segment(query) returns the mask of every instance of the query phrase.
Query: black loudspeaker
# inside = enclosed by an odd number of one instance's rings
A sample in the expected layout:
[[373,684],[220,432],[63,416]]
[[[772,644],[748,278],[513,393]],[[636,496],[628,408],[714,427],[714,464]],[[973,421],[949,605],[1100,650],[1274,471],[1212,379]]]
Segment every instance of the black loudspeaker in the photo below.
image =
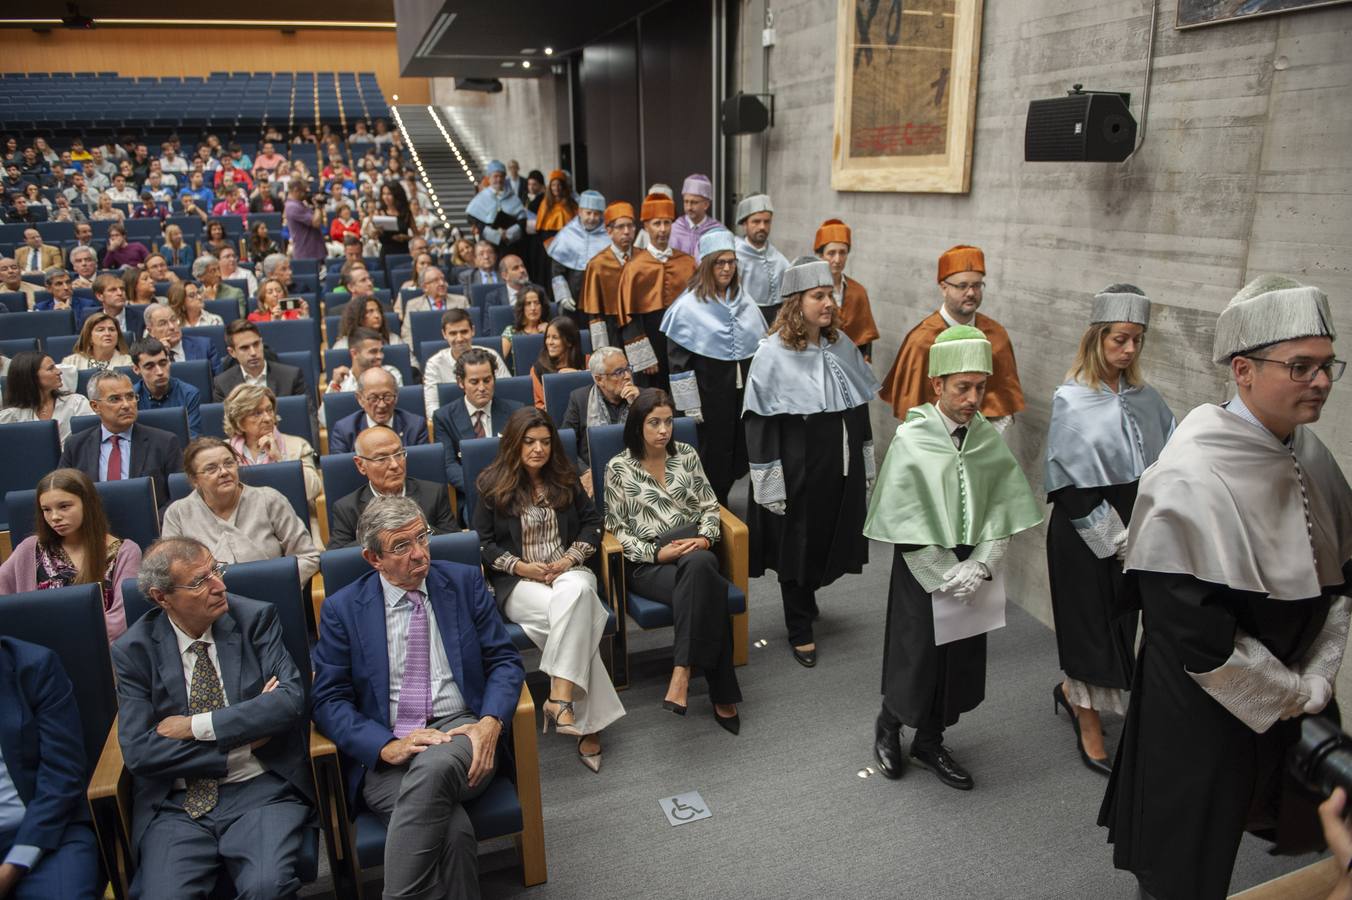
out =
[[1088,161],[1121,162],[1128,158],[1136,146],[1137,124],[1128,107],[1130,94],[1076,91],[1063,98],[1031,101],[1027,115],[1025,137],[1025,161]]
[[739,93],[726,99],[721,106],[721,125],[724,135],[752,134],[764,131],[770,125],[770,112],[757,96]]

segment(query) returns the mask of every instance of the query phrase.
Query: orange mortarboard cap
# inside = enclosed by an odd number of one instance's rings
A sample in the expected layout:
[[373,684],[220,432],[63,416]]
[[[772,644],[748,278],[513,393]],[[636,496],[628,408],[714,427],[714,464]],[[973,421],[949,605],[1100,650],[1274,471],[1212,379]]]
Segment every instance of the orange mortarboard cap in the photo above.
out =
[[604,224],[608,226],[618,219],[625,218],[636,218],[632,204],[621,201],[610,203],[606,208],[604,214]]
[[657,218],[675,219],[675,207],[672,199],[662,194],[649,194],[644,200],[641,207],[641,220],[646,221]]
[[814,251],[819,252],[824,245],[833,242],[841,242],[852,247],[851,229],[840,219],[832,218],[824,221],[818,229],[815,236],[813,245]]
[[967,245],[958,245],[951,248],[941,255],[938,265],[938,281],[942,282],[955,273],[969,271],[986,273],[983,253],[979,248]]
[[561,170],[554,170],[549,173],[548,180],[550,182],[557,180],[567,182],[567,176],[565,172]]

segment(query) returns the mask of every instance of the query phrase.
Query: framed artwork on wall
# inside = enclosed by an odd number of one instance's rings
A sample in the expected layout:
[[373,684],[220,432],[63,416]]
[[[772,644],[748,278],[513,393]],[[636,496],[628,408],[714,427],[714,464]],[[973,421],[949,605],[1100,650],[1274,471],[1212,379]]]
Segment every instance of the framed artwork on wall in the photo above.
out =
[[1182,29],[1222,23],[1237,20],[1352,2],[1352,0],[1179,0],[1176,17],[1176,27]]
[[983,0],[838,0],[832,189],[844,191],[967,193],[970,183],[980,49]]

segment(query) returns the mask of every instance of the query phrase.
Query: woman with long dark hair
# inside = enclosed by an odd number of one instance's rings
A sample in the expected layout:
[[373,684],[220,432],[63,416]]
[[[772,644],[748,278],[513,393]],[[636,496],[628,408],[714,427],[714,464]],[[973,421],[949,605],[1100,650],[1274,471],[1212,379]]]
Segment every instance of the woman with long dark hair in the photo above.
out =
[[74,416],[94,414],[90,405],[83,395],[65,390],[62,372],[50,357],[39,351],[25,351],[15,355],[10,362],[4,390],[4,408],[0,410],[0,424],[40,420],[55,420],[58,424],[59,437],[63,446],[70,433],[70,421]]
[[674,621],[673,668],[663,707],[680,716],[686,715],[691,671],[698,668],[705,675],[717,724],[734,734],[739,733],[740,721],[737,705],[742,699],[733,664],[733,641],[727,609],[728,583],[720,572],[712,547],[721,537],[720,507],[693,447],[674,440],[674,404],[667,392],[651,388],[642,391],[632,404],[624,426],[625,449],[610,460],[605,473],[606,527],[622,545],[630,586],[645,597],[672,607]]
[[383,306],[379,300],[373,297],[351,299],[343,308],[337,335],[330,344],[331,349],[347,348],[352,335],[358,328],[366,328],[379,333],[384,344],[399,344],[403,342],[400,335],[390,331]]
[[545,413],[529,407],[514,411],[504,429],[496,459],[478,478],[479,499],[472,520],[481,542],[483,562],[505,616],[522,627],[542,653],[540,667],[551,679],[549,698],[544,705],[545,729],[552,721],[559,732],[577,737],[580,762],[599,773],[601,762],[600,731],[625,714],[598,649],[608,616],[596,592],[597,577],[586,565],[600,546],[602,520],[568,459],[556,428]]
[[766,332],[763,313],[740,288],[733,235],[724,228],[703,234],[698,245],[700,262],[686,289],[666,311],[660,327],[667,340],[671,393],[679,411],[699,422],[699,454],[719,502],[726,505],[732,484],[748,472],[745,432],[741,419],[745,380],[752,358]]
[[382,185],[380,189],[381,215],[394,217],[397,225],[393,231],[379,230],[380,255],[382,259],[388,255],[406,253],[411,239],[418,231],[410,209],[407,197],[401,185],[393,180]]
[[140,566],[141,550],[134,542],[112,535],[99,496],[90,478],[78,469],[64,468],[54,470],[39,481],[36,488],[34,534],[24,539],[0,568],[0,595],[86,584],[99,584],[102,592],[107,635],[110,643],[126,630],[121,584],[124,578],[134,576]]
[[580,332],[575,321],[569,316],[558,316],[549,322],[541,350],[530,370],[534,397],[534,404],[538,409],[545,410],[545,404],[542,378],[547,374],[581,371],[587,364],[582,352]]
[[513,305],[513,322],[502,331],[502,354],[505,359],[511,351],[512,337],[521,334],[537,334],[546,333],[548,329],[548,306],[543,289],[537,285],[530,284],[520,292]]
[[278,245],[270,236],[266,221],[256,220],[249,226],[249,236],[247,242],[247,256],[257,266],[261,266],[266,257],[280,252]]

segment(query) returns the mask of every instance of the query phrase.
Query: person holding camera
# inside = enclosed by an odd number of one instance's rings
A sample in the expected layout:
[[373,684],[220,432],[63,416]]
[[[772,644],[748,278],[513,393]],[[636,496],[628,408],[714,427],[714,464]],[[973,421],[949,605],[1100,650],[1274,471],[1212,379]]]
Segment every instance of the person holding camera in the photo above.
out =
[[292,259],[323,259],[327,255],[324,237],[325,223],[323,197],[310,198],[309,183],[301,178],[293,178],[289,184],[288,197],[284,210],[284,219],[288,229]]
[[1224,405],[1203,404],[1184,418],[1154,465],[1143,473],[1128,533],[1124,568],[1138,583],[1144,623],[1128,714],[1098,823],[1108,828],[1116,867],[1134,872],[1143,893],[1158,898],[1225,898],[1240,840],[1246,830],[1276,843],[1276,852],[1296,852],[1321,847],[1316,813],[1282,768],[1289,749],[1299,741],[1301,718],[1325,710],[1346,647],[1352,602],[1346,594],[1352,545],[1352,492],[1331,453],[1310,430],[1346,365],[1334,356],[1332,317],[1325,292],[1281,276],[1263,276],[1242,288],[1218,318],[1212,361],[1229,366],[1237,395]]

